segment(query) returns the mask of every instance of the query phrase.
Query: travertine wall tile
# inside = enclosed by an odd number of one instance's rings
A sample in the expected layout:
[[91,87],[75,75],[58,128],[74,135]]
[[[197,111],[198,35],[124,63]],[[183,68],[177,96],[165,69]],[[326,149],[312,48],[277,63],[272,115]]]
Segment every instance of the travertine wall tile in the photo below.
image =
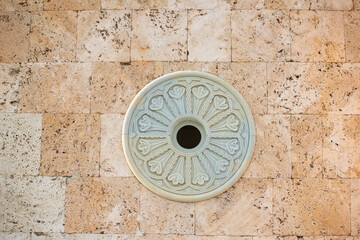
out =
[[4,178],[0,179],[2,181],[0,199],[0,224],[4,227],[3,231],[16,232],[16,231],[31,232],[62,232],[64,229],[65,178],[43,177],[33,177],[15,176],[17,177]]
[[360,179],[352,179],[351,182],[351,234],[357,236],[359,236],[360,234],[360,217],[359,219],[360,213]]
[[0,146],[2,146],[0,149],[0,175],[39,175],[40,157],[41,132],[42,118],[40,114],[0,114]]
[[265,0],[232,0],[231,3],[233,9],[248,10],[256,9],[260,9],[264,8]]
[[137,93],[144,87],[149,83],[155,79],[163,75],[164,71],[164,64],[166,63],[160,62],[132,62],[131,66],[132,82],[133,83]]
[[149,0],[145,1],[141,0],[102,0],[101,3],[102,9],[171,9],[175,8],[176,4],[176,0]]
[[360,149],[357,147],[360,139],[360,115],[325,115],[322,117],[323,123],[323,150],[324,172],[325,177],[332,178],[340,177],[343,178],[356,178],[360,177]]
[[185,235],[180,239],[185,240],[251,240],[254,238],[250,237],[245,237],[227,236],[203,236],[189,235]]
[[249,166],[243,176],[245,178],[289,178],[291,175],[291,157],[290,152],[291,148],[290,125],[290,117],[282,115],[258,115],[254,114],[256,130],[256,141],[253,156]]
[[32,13],[31,18],[30,47],[30,57],[32,61],[39,62],[46,62],[60,60],[74,60],[75,58],[76,39],[77,17],[77,13],[73,11],[64,11],[60,12],[53,11],[49,12],[36,12]]
[[188,49],[189,53],[188,58],[189,61],[214,61],[227,62],[231,61],[231,42],[230,15],[230,11],[224,10],[190,10],[188,13],[188,26],[189,30],[188,37]]
[[167,234],[171,233],[176,234],[194,234],[195,228],[195,214],[194,203],[182,203],[168,200],[161,197],[151,192],[144,187],[142,188],[141,203],[141,215],[140,230],[145,233],[158,233]]
[[354,10],[360,10],[360,0],[354,0]]
[[322,177],[322,172],[323,168],[322,163],[322,125],[321,116],[317,115],[295,115],[291,117],[290,121],[291,129],[291,154],[292,174],[292,178],[311,178]]
[[324,240],[353,240],[354,238],[350,236],[326,236],[325,235]]
[[1,1],[0,2],[0,7],[1,11],[39,11],[43,9],[43,0],[3,0]]
[[247,10],[243,11],[233,11],[231,16],[232,40],[232,61],[284,61],[289,59],[290,49],[290,40],[289,17],[288,11],[261,10],[262,11],[252,10]]
[[61,10],[99,10],[100,8],[101,0],[45,0],[44,3],[44,10],[58,11]]
[[310,8],[310,9],[319,10],[352,10],[353,8],[353,0],[310,0],[311,3]]
[[291,59],[294,61],[306,62],[310,61],[343,62],[345,61],[345,52],[344,29],[343,12],[337,11],[291,11],[290,14],[291,36],[292,39],[291,44]]
[[100,161],[100,176],[110,177],[114,177],[133,176],[133,175],[127,164],[126,159],[123,152],[122,143],[122,129],[123,125],[124,115],[118,114],[102,114],[101,117],[101,138]]
[[178,71],[190,71],[188,70],[195,71],[199,71],[211,73],[216,75],[218,71],[218,68],[217,63],[213,62],[165,62],[163,65],[163,73],[166,74]]
[[187,42],[187,33],[186,29],[187,25],[187,15],[185,10],[176,11],[172,10],[142,10],[140,11],[134,11],[132,17],[132,30],[131,55],[131,59],[137,61],[177,61],[186,60]]
[[180,235],[166,234],[149,234],[145,233],[141,235],[137,234],[134,236],[134,240],[182,240],[184,239],[184,235]]
[[199,202],[195,204],[196,216],[196,234],[201,235],[272,235],[272,199],[273,195],[272,180],[260,179],[241,179],[227,191],[221,195],[206,201]]
[[131,66],[123,65],[119,63],[109,62],[98,62],[93,64],[91,84],[91,112],[110,113],[125,113],[137,92],[136,83],[135,85],[132,78]]
[[135,178],[81,178],[68,180],[66,192],[66,215],[65,232],[70,233],[136,233],[139,229],[139,222],[138,217],[140,209],[139,208],[140,186],[138,182]]
[[29,58],[29,44],[30,22],[30,13],[26,12],[0,12],[0,27],[1,31],[0,38],[0,62],[27,62]]
[[267,88],[266,67],[266,63],[218,63],[218,73],[217,75],[227,81],[245,98],[251,109],[253,114],[267,114]]
[[78,18],[77,39],[77,59],[81,61],[115,61],[126,62],[130,61],[130,42],[131,20],[130,11],[126,10],[108,10],[104,11],[85,11],[79,12]]
[[295,63],[270,63],[267,68],[268,76],[268,108],[270,114],[279,113],[291,114],[304,113],[308,114],[321,113],[322,111],[322,107],[321,100],[325,82],[325,72],[323,71],[324,65],[317,64]]
[[21,80],[19,90],[19,112],[41,112],[81,113],[90,113],[90,97],[89,80],[91,76],[91,63],[70,63],[48,64],[39,63],[29,65],[26,70],[26,76]]
[[312,0],[265,0],[265,8],[270,9],[302,9],[306,10],[310,8],[310,1]]
[[75,234],[55,233],[32,233],[31,236],[31,240],[130,240],[134,239],[134,235],[126,234]]
[[31,238],[31,234],[29,233],[13,232],[0,232],[0,239],[7,240],[13,240],[11,239],[18,240],[30,240]]
[[360,36],[360,11],[355,11],[351,12],[344,12],[345,24],[345,30],[346,52],[346,60],[349,62],[360,62],[360,40],[359,42]]
[[93,114],[43,114],[43,129],[42,134],[40,175],[57,176],[99,176],[100,135],[100,119],[99,115]]
[[19,100],[18,95],[19,84],[21,79],[22,74],[20,64],[0,64],[0,112],[16,112],[18,107]]
[[177,8],[184,9],[211,9],[215,10],[222,9],[230,9],[231,6],[235,4],[234,3],[232,3],[236,1],[228,0],[177,0],[176,4]]
[[323,235],[346,235],[350,234],[350,180],[328,179],[320,179],[284,179],[274,180],[274,233],[280,235],[296,235],[300,236]]

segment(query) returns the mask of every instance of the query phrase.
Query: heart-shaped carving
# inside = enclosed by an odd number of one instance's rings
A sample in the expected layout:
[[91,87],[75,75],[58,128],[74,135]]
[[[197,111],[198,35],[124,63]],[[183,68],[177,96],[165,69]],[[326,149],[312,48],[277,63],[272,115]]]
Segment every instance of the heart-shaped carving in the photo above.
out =
[[237,131],[239,123],[239,120],[236,119],[234,115],[230,115],[227,120],[226,122],[226,126],[231,130],[233,131]]
[[224,110],[228,108],[228,104],[226,103],[226,99],[223,97],[215,96],[214,101],[214,105],[216,109],[220,110]]
[[185,88],[183,87],[176,86],[174,87],[169,91],[169,95],[173,98],[178,99],[185,93]]
[[192,89],[192,91],[195,97],[199,99],[201,99],[205,97],[209,94],[209,91],[205,88],[202,86],[198,86],[200,87],[196,87]]
[[141,154],[145,154],[149,153],[150,149],[150,145],[146,140],[142,139],[140,139],[139,142],[138,149],[143,153]]
[[157,174],[161,174],[162,172],[162,166],[160,162],[156,161],[151,161],[148,163],[150,167],[150,171],[152,172],[156,172]]
[[160,97],[156,97],[151,100],[151,103],[149,107],[150,109],[155,111],[160,110],[162,109],[164,104],[163,97],[159,96]]
[[174,173],[170,175],[169,174],[168,180],[170,181],[175,185],[182,184],[184,183],[184,179],[183,177],[180,173],[176,172],[177,173]]
[[237,150],[239,149],[239,146],[236,139],[233,139],[231,140],[226,143],[226,147],[228,151],[230,154],[234,154],[236,151]]
[[143,118],[139,120],[139,122],[140,128],[139,126],[140,131],[147,131],[151,126],[151,122],[149,117],[145,115],[142,117]]
[[203,185],[205,182],[209,180],[209,179],[208,175],[207,175],[203,173],[198,173],[194,178],[192,182],[194,184]]

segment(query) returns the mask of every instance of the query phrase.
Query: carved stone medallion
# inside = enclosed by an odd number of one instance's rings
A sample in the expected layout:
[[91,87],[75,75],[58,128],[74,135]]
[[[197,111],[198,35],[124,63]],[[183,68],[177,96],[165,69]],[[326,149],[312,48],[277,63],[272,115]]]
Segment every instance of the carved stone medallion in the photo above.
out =
[[250,110],[242,96],[230,85],[214,75],[191,71],[186,71],[169,74],[161,77],[148,84],[135,98],[127,111],[123,127],[123,147],[128,164],[136,177],[150,190],[168,199],[186,202],[193,202],[203,200],[218,195],[233,185],[245,171],[251,159],[255,140],[254,122]]

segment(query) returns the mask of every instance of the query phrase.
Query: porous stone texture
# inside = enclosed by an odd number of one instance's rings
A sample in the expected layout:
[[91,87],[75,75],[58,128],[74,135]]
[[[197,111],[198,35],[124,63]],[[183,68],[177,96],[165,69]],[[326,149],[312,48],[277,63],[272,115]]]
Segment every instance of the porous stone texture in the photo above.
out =
[[145,1],[141,0],[102,0],[101,3],[102,9],[135,9],[171,9],[175,8],[176,2],[176,0],[149,0]]
[[0,80],[1,78],[0,85],[0,112],[15,112],[17,111],[19,99],[18,96],[19,85],[21,78],[22,73],[20,72],[21,68],[19,64],[0,64]]
[[345,62],[344,29],[344,20],[342,12],[334,11],[305,11],[299,10],[299,11],[290,11],[291,43],[291,60],[301,62],[313,62],[317,61],[334,62]]
[[0,149],[0,175],[39,175],[40,157],[41,132],[42,118],[40,114],[0,114],[0,146],[2,146]]
[[360,36],[360,11],[356,11],[352,12],[346,12],[344,13],[345,19],[345,28],[346,50],[346,55],[347,61],[352,62],[360,62],[360,40],[359,42]]
[[44,3],[44,10],[54,11],[75,10],[100,10],[100,6],[101,0],[45,0]]
[[0,232],[0,239],[4,239],[5,240],[9,239],[12,240],[10,239],[23,240],[30,240],[31,238],[31,234],[29,233],[13,232]]
[[42,155],[40,169],[41,175],[56,176],[99,176],[99,160],[100,138],[100,117],[96,114],[44,114],[43,117],[42,136],[41,155]]
[[68,181],[66,192],[66,216],[65,231],[69,233],[136,233],[139,229],[139,222],[138,218],[140,210],[139,208],[140,192],[140,185],[134,177],[129,178],[88,178],[72,179]]
[[319,10],[352,10],[353,8],[353,1],[351,0],[340,0],[342,1],[334,0],[311,0],[310,3],[311,1],[310,9]]
[[0,7],[1,11],[41,11],[43,8],[43,0],[4,0],[0,2]]
[[351,182],[351,234],[355,236],[359,235],[360,233],[360,221],[359,217],[360,213],[360,179],[352,179]]
[[134,11],[132,17],[132,28],[131,59],[137,61],[177,61],[186,60],[187,56],[186,54],[187,46],[187,13],[183,10],[142,10],[140,11]]
[[265,0],[264,2],[265,8],[270,9],[289,9],[287,10],[296,9],[302,9],[307,10],[311,7],[310,6],[312,0]]
[[2,227],[1,230],[8,232],[60,232],[64,231],[64,219],[65,183],[65,178],[47,177],[17,176],[9,177],[0,176],[0,223]]

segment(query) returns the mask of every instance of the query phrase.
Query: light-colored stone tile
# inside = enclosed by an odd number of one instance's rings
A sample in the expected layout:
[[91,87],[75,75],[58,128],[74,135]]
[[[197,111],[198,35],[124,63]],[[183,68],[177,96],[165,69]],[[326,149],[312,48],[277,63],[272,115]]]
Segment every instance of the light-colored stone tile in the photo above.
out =
[[180,234],[194,234],[195,228],[195,214],[194,203],[182,203],[168,200],[161,197],[151,192],[143,187],[142,191],[140,207],[141,211],[141,231],[145,233]]
[[326,236],[325,235],[324,240],[353,240],[354,238],[350,236]]
[[233,1],[223,0],[177,0],[176,5],[177,8],[184,9],[205,9],[209,10],[222,9],[230,9],[233,4]]
[[232,61],[284,61],[289,59],[290,53],[290,40],[289,17],[288,11],[266,10],[256,11],[258,10],[246,10],[242,11],[233,11],[231,19],[232,37]]
[[30,57],[31,61],[40,62],[46,62],[60,60],[74,60],[75,58],[76,39],[77,19],[77,13],[73,11],[62,11],[60,12],[54,11],[48,12],[33,12],[31,18],[30,47]]
[[310,9],[315,10],[352,10],[353,8],[353,0],[310,0],[311,4],[310,5]]
[[360,0],[354,0],[354,10],[360,10]]
[[126,113],[127,110],[131,102],[135,96],[137,92],[137,88],[132,79],[131,66],[123,65],[119,63],[109,62],[98,62],[93,64],[92,76],[91,83],[91,112],[108,113]]
[[69,10],[100,10],[101,0],[45,0],[44,3],[44,10],[58,11]]
[[78,19],[77,42],[77,59],[81,61],[115,61],[126,62],[130,61],[130,42],[131,20],[130,11],[126,10],[108,10],[104,11],[85,11],[79,12]]
[[296,235],[300,236],[323,235],[350,235],[350,180],[328,179],[308,179],[288,179],[274,180],[274,207],[273,211],[274,217],[274,233],[278,235]]
[[196,234],[201,235],[272,235],[272,229],[272,180],[268,179],[241,179],[227,191],[217,197],[205,201],[199,202],[195,204],[196,214]]
[[332,178],[340,177],[343,178],[360,178],[360,150],[358,146],[360,139],[360,115],[324,115],[322,119],[323,121],[323,150],[324,172],[325,177]]
[[172,10],[142,10],[140,11],[134,11],[132,17],[132,33],[133,35],[131,45],[131,59],[137,61],[177,61],[186,60],[187,50],[187,18],[185,10],[176,11]]
[[19,92],[19,112],[49,112],[72,113],[90,113],[90,93],[89,80],[91,77],[91,63],[70,63],[48,64],[38,63],[40,64],[31,64],[26,71],[26,75],[20,83]]
[[322,123],[320,115],[295,115],[291,117],[290,121],[291,129],[291,152],[292,174],[292,178],[311,178],[322,177],[322,172],[323,168],[322,163]]
[[189,61],[214,61],[227,62],[231,61],[231,42],[230,15],[230,11],[226,10],[190,10],[188,13],[188,26],[189,30],[188,37],[188,49],[189,53],[188,58]]
[[312,0],[265,0],[265,8],[270,9],[302,9],[306,10],[310,8],[310,1]]
[[134,235],[124,234],[75,234],[55,233],[31,233],[31,240],[130,240],[134,239]]
[[99,115],[93,114],[43,114],[43,129],[42,133],[40,174],[50,176],[99,176],[100,135],[100,119]]
[[137,234],[134,236],[134,240],[180,240],[187,239],[183,237],[186,235],[182,235],[166,234],[150,234],[145,233],[141,234]]
[[14,232],[0,232],[0,239],[5,240],[30,240],[31,238],[31,237],[30,233]]
[[228,236],[203,236],[189,235],[185,235],[180,239],[185,240],[251,240],[254,238],[250,237],[246,237]]
[[126,9],[130,10],[137,9],[172,9],[176,7],[176,0],[145,0],[147,1],[139,0],[102,0],[101,3],[102,9]]
[[39,175],[40,159],[41,135],[42,117],[40,114],[0,114],[0,158],[0,175]]
[[122,143],[122,130],[124,115],[118,114],[102,114],[101,117],[101,138],[100,161],[100,176],[105,177],[120,177],[133,176],[133,175],[127,164],[126,159],[123,152]]
[[139,211],[140,185],[135,178],[81,178],[68,180],[66,192],[66,215],[65,232],[70,233],[136,233],[139,229],[139,223],[138,219]]
[[256,131],[256,139],[254,151],[252,159],[248,168],[244,174],[243,178],[290,178],[291,174],[291,153],[290,155],[291,147],[290,124],[290,117],[282,115],[254,115]]
[[24,62],[28,61],[29,57],[29,43],[30,21],[30,13],[26,12],[0,12],[0,27],[1,31],[0,38],[0,62]]
[[324,66],[319,64],[295,63],[270,63],[267,68],[268,76],[268,109],[269,113],[274,114],[278,113],[293,114],[303,113],[308,114],[322,113],[322,94],[324,89],[323,85],[325,84],[325,73],[323,70]]
[[0,64],[0,112],[16,112],[18,107],[19,98],[18,97],[19,84],[22,76],[21,68],[19,64]]
[[3,231],[16,232],[16,231],[29,232],[60,232],[64,230],[64,223],[65,183],[65,178],[43,177],[17,176],[0,179],[1,185],[0,204],[0,224],[4,227]]
[[346,51],[346,60],[349,62],[360,62],[360,40],[359,42],[360,36],[360,11],[353,11],[349,12],[344,12],[345,25],[345,29]]
[[1,1],[0,2],[0,7],[1,11],[39,11],[43,9],[43,0],[3,0]]
[[253,114],[267,114],[267,88],[266,67],[266,63],[218,63],[218,76],[222,78],[231,84],[245,99],[247,103],[248,103]]
[[360,213],[360,179],[352,179],[351,182],[351,234],[356,236],[360,235],[360,217],[359,219]]
[[245,10],[262,9],[263,9],[265,4],[265,0],[234,0],[236,1],[231,1],[232,8],[234,9]]
[[131,67],[132,80],[132,84],[134,84],[137,93],[147,84],[159,77],[163,75],[164,69],[164,63],[162,62],[132,62]]
[[163,65],[163,73],[166,74],[178,71],[200,71],[210,73],[216,75],[217,75],[218,69],[217,63],[213,62],[165,62]]
[[290,14],[291,36],[292,40],[291,45],[291,58],[293,61],[308,62],[318,61],[335,62],[345,62],[345,52],[344,29],[343,12],[337,11],[291,11]]

